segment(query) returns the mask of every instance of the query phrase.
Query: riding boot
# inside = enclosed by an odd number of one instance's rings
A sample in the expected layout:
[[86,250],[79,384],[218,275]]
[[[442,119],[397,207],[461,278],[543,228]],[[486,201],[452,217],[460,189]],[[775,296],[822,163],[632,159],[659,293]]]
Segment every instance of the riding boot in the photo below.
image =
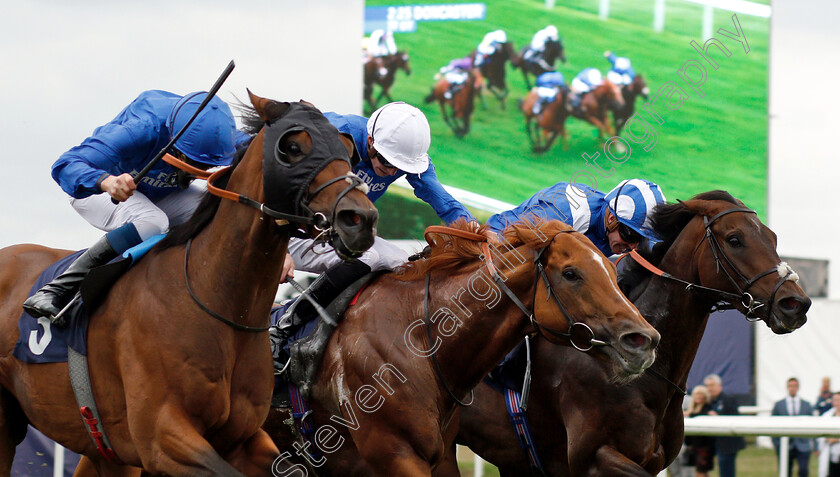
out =
[[25,301],[23,307],[25,311],[34,317],[47,317],[53,319],[69,301],[90,269],[108,262],[118,255],[109,241],[107,235],[101,238],[82,254],[60,275],[44,286],[40,290]]
[[[309,289],[310,296],[322,307],[326,307],[345,289],[357,280],[372,271],[369,266],[358,260],[349,260],[340,262],[322,274]],[[318,317],[317,311],[308,300],[297,298],[298,302],[292,311],[279,320],[272,331],[273,338],[278,340],[279,347],[283,348],[294,334],[309,322]]]

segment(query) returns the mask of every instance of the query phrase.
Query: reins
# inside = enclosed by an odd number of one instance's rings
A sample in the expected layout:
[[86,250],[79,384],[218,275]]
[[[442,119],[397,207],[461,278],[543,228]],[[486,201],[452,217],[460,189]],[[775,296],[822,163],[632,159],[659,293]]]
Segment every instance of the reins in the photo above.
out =
[[[739,212],[757,214],[753,209],[738,207],[719,212],[711,218],[704,216],[705,233],[704,238],[708,244],[714,258],[717,271],[722,271],[738,293],[733,293],[718,289],[704,286],[678,278],[658,268],[646,260],[635,250],[623,255],[620,259],[628,255],[647,270],[656,275],[685,285],[685,291],[709,293],[718,297],[718,302],[713,306],[713,310],[734,309],[738,303],[746,309],[745,318],[750,321],[755,321],[761,318],[752,315],[757,310],[765,306],[760,300],[756,300],[748,291],[757,281],[775,272],[781,277],[775,286],[769,300],[768,317],[772,314],[773,301],[777,292],[786,280],[798,281],[798,276],[786,263],[782,262],[777,266],[760,273],[749,279],[741,273],[724,251],[711,229],[712,224],[719,218],[732,213]],[[729,269],[746,285],[741,288]],[[692,258],[704,241],[702,239],[695,247]],[[783,266],[786,274],[782,276]]]

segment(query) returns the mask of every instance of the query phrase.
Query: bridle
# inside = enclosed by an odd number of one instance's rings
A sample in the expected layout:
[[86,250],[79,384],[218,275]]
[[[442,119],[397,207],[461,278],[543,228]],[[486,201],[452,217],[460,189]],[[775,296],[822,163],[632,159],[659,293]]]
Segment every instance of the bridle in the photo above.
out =
[[[539,282],[542,281],[545,286],[547,295],[546,300],[553,299],[563,316],[570,325],[568,332],[563,332],[541,325],[535,315],[534,311],[529,310],[510,288],[505,283],[492,260],[491,249],[486,237],[480,234],[442,226],[431,226],[426,229],[425,235],[427,242],[431,243],[429,237],[430,233],[439,233],[481,242],[482,252],[482,258],[487,266],[493,280],[530,321],[535,333],[547,338],[546,333],[551,336],[568,339],[573,347],[581,351],[586,352],[597,346],[610,346],[610,343],[595,338],[594,333],[590,327],[585,323],[577,321],[567,310],[555,292],[546,272],[541,259],[544,253],[549,247],[551,242],[538,250],[534,250],[533,262],[535,267],[535,272],[532,302],[536,304],[536,296]],[[575,234],[576,230],[562,230],[553,237],[552,241],[562,233]]]
[[[351,172],[343,176],[336,177],[323,184],[310,193],[306,193],[300,205],[306,215],[298,215],[281,212],[273,209],[262,203],[240,194],[217,187],[214,182],[229,172],[232,166],[223,167],[212,173],[192,166],[181,160],[169,154],[164,154],[163,160],[173,166],[199,178],[207,181],[208,192],[213,195],[247,205],[274,219],[278,226],[287,228],[291,235],[303,235],[294,224],[311,226],[319,233],[315,238],[316,244],[319,240],[326,243],[336,235],[333,225],[336,221],[339,201],[354,188],[363,187],[364,182]],[[184,276],[188,293],[195,303],[206,313],[215,319],[236,330],[257,333],[267,331],[270,327],[255,327],[243,325],[227,318],[215,312],[200,301],[193,291],[190,285],[188,270],[188,261],[192,239],[186,243],[184,262]],[[323,213],[313,211],[308,204],[321,192],[331,185],[342,180],[350,183],[337,197],[332,206],[331,218],[327,218]]]
[[[703,242],[708,243],[714,259],[717,272],[722,271],[737,292],[733,293],[715,288],[707,287],[678,278],[661,270],[650,263],[634,250],[627,254],[642,266],[656,275],[683,284],[687,291],[708,293],[718,298],[717,304],[713,305],[713,310],[735,309],[740,304],[746,311],[745,316],[748,321],[757,321],[761,319],[753,314],[758,310],[768,304],[754,298],[749,292],[750,288],[761,279],[774,273],[778,273],[781,278],[776,284],[770,297],[767,318],[771,316],[776,293],[787,280],[798,282],[798,275],[784,261],[774,267],[748,278],[744,275],[740,271],[726,254],[711,229],[712,224],[722,217],[731,213],[746,213],[757,214],[753,209],[737,207],[723,211],[711,217],[703,216],[705,231],[704,238],[695,246],[692,256],[692,261]],[[744,284],[743,288],[739,285],[739,281]]]

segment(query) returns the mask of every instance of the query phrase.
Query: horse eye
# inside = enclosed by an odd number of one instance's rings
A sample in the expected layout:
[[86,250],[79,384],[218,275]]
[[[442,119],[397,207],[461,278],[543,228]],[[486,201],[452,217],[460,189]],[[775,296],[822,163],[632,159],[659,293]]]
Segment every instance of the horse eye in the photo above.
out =
[[571,269],[565,269],[562,273],[563,278],[569,281],[575,281],[580,280],[580,277],[575,270]]
[[731,247],[736,248],[743,246],[738,236],[734,235],[733,235],[726,238],[727,242]]

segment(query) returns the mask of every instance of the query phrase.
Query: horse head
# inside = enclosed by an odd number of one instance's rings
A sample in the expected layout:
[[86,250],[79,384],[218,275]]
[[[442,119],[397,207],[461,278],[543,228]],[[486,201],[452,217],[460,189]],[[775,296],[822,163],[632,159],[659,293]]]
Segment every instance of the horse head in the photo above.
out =
[[696,278],[702,288],[694,291],[714,302],[725,301],[740,311],[749,319],[761,319],[776,334],[789,333],[802,326],[807,320],[806,314],[812,302],[798,284],[798,276],[778,255],[776,249],[776,235],[758,219],[756,213],[724,191],[714,191],[697,196],[691,200],[667,207],[674,207],[674,213],[684,213],[692,216],[683,230],[684,234],[692,233],[695,238],[684,247],[693,247],[693,251],[686,249],[683,256],[692,256],[692,262],[697,265]]
[[257,116],[264,124],[255,138],[252,150],[262,151],[263,186],[265,199],[263,210],[273,211],[278,225],[295,231],[302,225],[316,240],[330,243],[339,255],[345,258],[359,256],[373,244],[378,216],[377,211],[366,195],[366,185],[352,172],[351,159],[359,160],[354,146],[341,136],[336,128],[332,126],[318,109],[306,102],[291,103],[274,101],[256,96],[248,91]]
[[649,88],[646,83],[641,74],[636,74],[634,79],[628,86],[629,90],[635,95],[641,95],[645,99],[647,99],[649,92]]
[[522,241],[535,251],[533,258],[538,278],[534,295],[532,322],[548,341],[560,344],[569,344],[582,351],[593,351],[592,355],[597,359],[611,363],[616,381],[623,381],[639,375],[655,360],[655,350],[660,338],[659,334],[624,296],[617,286],[615,266],[584,236],[559,221],[515,225],[507,230],[505,237],[510,242]]
[[411,74],[409,59],[410,60],[408,52],[400,51],[393,55],[392,55],[390,63],[388,67],[389,70],[394,71],[398,69],[403,69],[407,75]]
[[548,42],[546,54],[546,58],[549,63],[553,65],[554,59],[555,58],[559,59],[563,64],[567,62],[565,55],[563,43],[561,38],[559,38],[555,41]]
[[597,87],[592,91],[600,104],[605,104],[609,109],[616,110],[624,107],[625,103],[621,89],[619,86],[605,78],[602,84]]

